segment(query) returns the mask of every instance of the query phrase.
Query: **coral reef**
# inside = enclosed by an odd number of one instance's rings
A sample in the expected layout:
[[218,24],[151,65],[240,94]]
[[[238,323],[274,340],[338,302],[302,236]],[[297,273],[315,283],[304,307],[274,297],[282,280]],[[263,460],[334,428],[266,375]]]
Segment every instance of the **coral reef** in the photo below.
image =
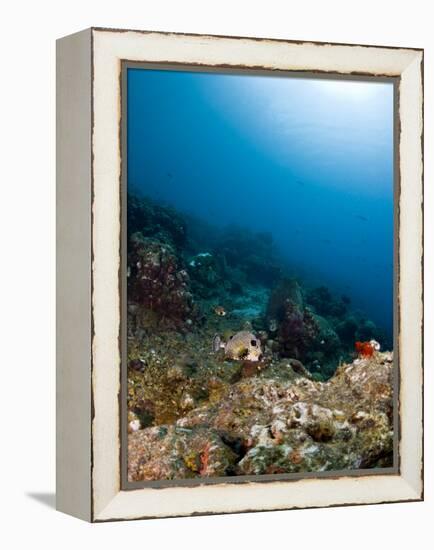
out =
[[218,434],[206,429],[198,429],[192,430],[171,425],[167,426],[163,425],[136,432],[129,436],[129,480],[134,481],[169,479],[181,479],[197,477],[215,477],[227,475],[233,467],[237,456],[221,439]]
[[349,297],[343,296],[337,299],[333,296],[328,288],[324,286],[320,286],[307,292],[306,301],[312,306],[319,315],[325,316],[340,317],[344,316],[347,312],[350,301]]
[[223,294],[229,285],[225,286],[226,280],[224,266],[217,256],[209,252],[200,252],[190,258],[187,265],[191,278],[193,292],[198,296],[205,299]]
[[281,275],[282,271],[275,257],[272,235],[269,233],[255,233],[243,228],[235,226],[231,226],[225,231],[216,245],[215,251],[224,257],[225,261],[229,267],[241,270],[245,275],[248,282],[269,285],[275,284]]
[[336,297],[327,287],[308,288],[302,281],[288,276],[284,262],[279,259],[270,234],[253,232],[239,227],[220,229],[144,198],[128,196],[127,310],[128,314],[128,386],[127,390],[128,476],[131,481],[300,472],[379,467],[391,465],[393,455],[392,354],[379,352],[378,340],[384,349],[390,344],[374,323],[352,308],[348,297]]
[[128,194],[127,207],[127,232],[129,236],[139,231],[144,237],[150,237],[164,242],[168,242],[176,247],[181,247],[185,245],[187,241],[187,230],[186,222],[175,209],[165,206],[160,205],[149,199],[144,197],[139,197],[132,194]]
[[249,475],[368,468],[392,465],[393,444],[392,353],[376,353],[372,358],[359,359],[340,366],[333,377],[326,383],[313,381],[293,373],[291,378],[286,380],[265,377],[265,370],[261,375],[244,378],[234,384],[214,381],[218,395],[210,395],[203,403],[181,417],[172,426],[162,425],[143,429],[129,434],[129,479],[133,481],[149,479],[166,479],[231,475]]
[[326,360],[332,360],[339,356],[341,344],[338,336],[326,319],[314,313],[311,307],[305,304],[303,293],[299,283],[294,279],[284,279],[271,293],[266,313],[267,324],[274,334],[274,339],[276,343],[276,348],[282,356],[295,358],[306,364],[316,364],[322,363]]
[[[169,244],[155,239],[143,236],[140,232],[135,232],[129,240],[128,264],[129,268],[128,281],[128,299],[131,304],[135,304],[157,315],[159,321],[171,322],[175,326],[180,323],[193,318],[196,314],[192,295],[190,291],[190,278],[186,270],[182,267],[173,247]],[[137,313],[136,318],[132,321],[131,326],[137,326]],[[134,316],[134,307],[129,309]]]

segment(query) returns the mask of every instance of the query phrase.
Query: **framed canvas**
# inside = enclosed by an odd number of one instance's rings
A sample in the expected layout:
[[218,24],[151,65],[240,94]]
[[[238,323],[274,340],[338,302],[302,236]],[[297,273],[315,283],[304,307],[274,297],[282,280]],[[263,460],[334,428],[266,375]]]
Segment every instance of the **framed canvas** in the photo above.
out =
[[92,522],[423,500],[423,51],[418,49],[91,28],[57,41],[57,509]]

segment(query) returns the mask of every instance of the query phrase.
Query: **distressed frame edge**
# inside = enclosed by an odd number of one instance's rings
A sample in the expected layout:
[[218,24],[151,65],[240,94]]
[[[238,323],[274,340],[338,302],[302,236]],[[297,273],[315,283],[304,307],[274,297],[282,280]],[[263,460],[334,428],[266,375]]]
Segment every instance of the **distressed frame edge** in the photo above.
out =
[[[402,496],[407,496],[406,501],[413,501],[423,499],[423,450],[422,448],[421,463],[421,483],[413,484],[406,480],[404,476],[394,476],[401,479],[404,483]],[[125,491],[119,491],[109,503],[92,516],[92,521],[103,521],[127,519],[136,519],[133,517],[124,518],[120,515],[113,515],[113,505]],[[396,48],[407,52],[411,51],[413,53],[412,62],[419,57],[421,68],[423,64],[423,50],[403,48]],[[334,503],[328,504],[325,506],[335,506],[357,504],[369,504],[362,502],[349,502],[344,504],[340,503]],[[421,151],[421,155],[418,161],[423,175],[423,151]],[[423,86],[422,84],[420,99],[418,106],[423,107]],[[96,32],[107,32],[109,31],[96,28],[91,30],[93,35]],[[422,144],[423,142],[423,116],[421,111],[421,126]],[[226,513],[235,513],[245,511],[255,511],[253,510],[247,509],[245,510],[232,510]],[[224,511],[212,512],[201,511],[200,514],[215,513],[225,513]],[[192,514],[170,514],[171,517],[177,515],[195,515],[194,511]],[[164,515],[144,516],[147,517],[168,517]],[[166,33],[155,33],[154,31],[150,31],[150,34],[161,35]],[[388,502],[401,501],[401,499],[395,499],[386,501]],[[346,47],[351,48],[358,47],[354,45],[345,45]],[[174,33],[170,33],[171,37],[177,36]],[[423,223],[422,217],[417,221]],[[312,506],[302,506],[305,507],[319,507],[314,505]],[[316,43],[308,42],[307,44],[313,45]],[[292,507],[288,506],[282,509],[289,509]],[[291,43],[291,41],[281,41],[287,43]],[[247,38],[244,40],[255,40],[253,39]],[[201,37],[201,35],[193,35],[197,37]],[[423,315],[420,322],[423,323]],[[299,508],[301,506],[294,506],[295,508]],[[368,503],[375,503],[373,500]],[[225,37],[230,39],[235,37]],[[115,33],[120,31],[111,31]],[[124,32],[132,32],[130,31],[121,31]],[[381,47],[377,47],[375,48],[382,49]],[[421,275],[423,278],[423,274],[421,271]],[[93,493],[91,497],[95,497]],[[418,74],[421,74],[421,69]],[[274,508],[278,509],[282,508]]]
[[297,39],[293,39],[266,37],[260,37],[240,35],[226,35],[203,33],[184,32],[174,31],[159,31],[147,29],[128,29],[112,27],[96,26],[90,28],[92,32],[123,33],[129,33],[165,35],[192,37],[220,39],[247,40],[257,42],[273,42],[289,44],[297,44],[301,45],[308,44],[326,46],[339,46],[360,47],[388,50],[402,50],[418,52],[424,52],[424,48],[420,47],[407,47],[384,45],[362,44],[358,44],[342,42],[320,41]]
[[[409,97],[400,106],[400,138],[399,142],[400,176],[400,223],[407,231],[399,230],[401,264],[406,268],[399,270],[399,285],[400,311],[402,306],[412,312],[417,309],[416,319],[419,324],[417,328],[410,327],[406,317],[400,313],[400,323],[405,327],[405,333],[412,333],[417,344],[414,351],[418,354],[413,364],[409,358],[404,358],[399,370],[400,376],[404,375],[408,379],[406,385],[400,384],[400,429],[415,441],[414,451],[408,458],[412,460],[412,465],[408,459],[401,467],[401,475],[415,491],[420,501],[424,500],[424,50],[416,50],[412,59],[401,75],[399,93]],[[412,88],[418,94],[413,104],[409,93]],[[409,262],[406,256],[410,253],[414,256]],[[415,232],[416,242],[413,242],[412,230]],[[403,410],[411,407],[411,411],[404,414]],[[408,345],[403,345],[403,351],[407,352]],[[413,386],[408,387],[411,375]],[[400,332],[400,340],[405,341]],[[404,419],[406,426],[401,426]],[[413,183],[418,185],[415,190]],[[413,276],[408,275],[413,270]],[[413,303],[408,302],[412,297]]]
[[56,41],[56,312],[56,509],[63,512],[88,521],[92,521],[91,502],[91,268],[91,49],[92,32],[90,28]]

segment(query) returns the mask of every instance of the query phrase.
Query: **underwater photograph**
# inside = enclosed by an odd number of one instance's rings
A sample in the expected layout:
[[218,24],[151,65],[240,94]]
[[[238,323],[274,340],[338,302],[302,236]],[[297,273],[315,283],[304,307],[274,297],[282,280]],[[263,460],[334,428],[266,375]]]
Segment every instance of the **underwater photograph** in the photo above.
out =
[[394,142],[394,84],[386,79],[352,79],[312,76],[185,70],[132,65],[124,71],[124,113],[123,178],[126,216],[124,260],[125,390],[126,477],[129,483],[224,478],[369,470],[391,468],[396,464],[395,441],[396,425],[394,381]]

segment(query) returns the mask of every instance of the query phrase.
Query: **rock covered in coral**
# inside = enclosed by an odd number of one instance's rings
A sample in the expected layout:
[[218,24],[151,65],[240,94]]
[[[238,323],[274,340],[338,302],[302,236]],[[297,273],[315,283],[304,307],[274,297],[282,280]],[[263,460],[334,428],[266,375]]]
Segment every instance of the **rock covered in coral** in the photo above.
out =
[[337,334],[338,334],[342,342],[348,345],[353,346],[357,338],[356,334],[357,334],[359,323],[355,316],[349,315],[342,319],[337,322],[335,326]]
[[207,252],[201,252],[190,258],[187,266],[192,282],[192,286],[193,292],[203,298],[208,298],[219,294],[225,291],[225,283],[224,270],[222,264],[214,254]]
[[129,439],[128,455],[129,459],[128,472],[129,481],[138,481],[170,479],[181,479],[199,477],[216,477],[228,475],[234,466],[237,456],[235,452],[225,444],[216,432],[208,429],[189,429],[171,425],[169,426],[162,425],[130,434]]
[[285,312],[286,304],[289,303],[293,304],[295,308],[299,309],[301,311],[304,305],[304,302],[302,290],[297,280],[293,278],[284,278],[272,291],[268,302],[266,314],[269,320],[273,319],[279,321],[283,320],[285,316]]
[[271,292],[266,313],[267,324],[275,342],[276,350],[281,356],[295,358],[312,368],[319,368],[325,377],[332,375],[341,356],[344,355],[339,337],[328,319],[318,314],[306,303],[301,287],[295,279],[283,279],[277,287]]
[[369,468],[379,463],[391,465],[393,446],[392,361],[391,353],[377,353],[371,360],[357,360],[350,364],[341,365],[332,379],[328,383],[316,382],[303,378],[288,382],[257,378],[243,380],[231,387],[219,403],[199,408],[178,421],[178,426],[214,430],[226,441],[237,441],[241,451],[235,470],[237,474],[260,474]]
[[333,296],[329,289],[324,286],[320,286],[313,289],[307,293],[306,300],[310,305],[314,307],[317,313],[322,316],[343,317],[346,313],[351,300],[348,297],[344,296],[337,298]]
[[335,359],[342,348],[340,338],[329,321],[325,318],[319,315],[313,314],[308,308],[307,310],[311,316],[312,320],[315,324],[315,336],[312,345],[311,350],[306,353],[309,360],[315,357],[316,352],[320,352],[320,356],[324,359],[330,358]]
[[342,366],[332,380],[328,384],[304,382],[304,390],[294,389],[299,400],[294,402],[282,412],[271,419],[268,431],[262,427],[253,427],[252,434],[259,433],[254,445],[238,463],[237,472],[245,474],[276,473],[354,469],[375,467],[380,462],[383,466],[392,465],[393,441],[391,373],[391,364],[387,355],[370,362]]
[[[330,290],[325,286],[321,286],[305,291],[305,301],[314,312],[317,318],[326,320],[344,346],[353,347],[355,341],[359,340],[361,341],[375,339],[382,342],[387,347],[394,345],[385,333],[378,328],[373,321],[364,318],[363,316],[350,313],[349,308],[351,301],[345,294],[339,297],[332,294]],[[339,346],[338,341],[333,344]]]
[[155,203],[148,198],[140,197],[129,193],[127,203],[128,207],[127,218],[127,228],[129,236],[139,231],[144,236],[158,239],[162,241],[169,242],[172,246],[181,247],[186,244],[187,236],[186,222],[175,209]]
[[355,336],[356,340],[362,341],[375,339],[376,340],[383,342],[383,346],[384,345],[386,338],[382,331],[378,329],[378,328],[374,322],[370,320],[363,319],[359,322]]
[[275,258],[272,235],[269,233],[254,233],[245,228],[234,226],[227,228],[216,245],[216,253],[223,256],[229,267],[241,270],[245,275],[248,282],[252,283],[269,285],[273,284],[280,278],[282,271]]
[[130,301],[145,309],[155,313],[160,320],[172,321],[176,324],[192,318],[196,312],[192,294],[190,290],[190,279],[186,270],[180,263],[179,258],[170,244],[152,238],[144,237],[139,231],[130,236],[128,262],[130,269],[128,279],[128,297]]
[[[141,421],[143,427],[154,425],[173,423],[188,412],[205,402],[215,400],[233,380],[241,377],[242,363],[224,361],[223,356],[211,352],[212,338],[215,330],[212,325],[206,334],[182,334],[174,331],[166,330],[157,335],[149,333],[144,340],[145,346],[140,341],[130,345],[128,356],[128,391],[127,400],[128,410],[133,412]],[[190,348],[186,352],[186,340]]]
[[[237,383],[221,386],[218,398],[210,399],[177,420],[175,427],[160,426],[134,432],[129,437],[129,479],[171,479],[175,477],[193,477],[207,475],[249,475],[368,468],[391,465],[393,448],[392,353],[378,353],[370,359],[357,359],[353,363],[341,365],[331,380],[325,383],[312,381],[302,377],[293,377],[289,380],[278,380],[258,376],[241,380]],[[210,456],[205,460],[207,448]]]

